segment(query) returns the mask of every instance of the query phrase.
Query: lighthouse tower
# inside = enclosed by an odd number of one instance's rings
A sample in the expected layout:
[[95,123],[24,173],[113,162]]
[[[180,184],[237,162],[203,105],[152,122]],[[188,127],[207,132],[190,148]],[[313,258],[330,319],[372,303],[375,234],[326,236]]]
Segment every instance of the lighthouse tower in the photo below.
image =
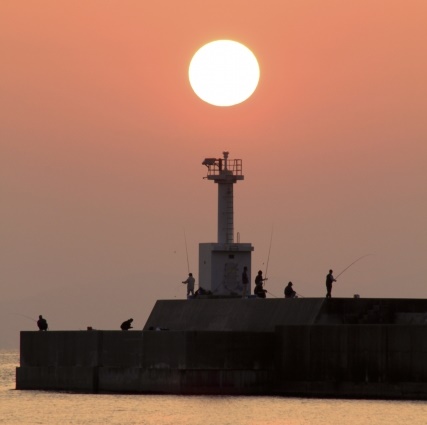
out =
[[[229,152],[223,152],[223,158],[206,158],[202,164],[206,166],[208,171],[205,179],[214,181],[218,186],[218,217],[217,242],[199,244],[199,285],[216,295],[237,296],[242,293],[242,286],[241,279],[243,268],[247,267],[249,276],[251,269],[251,254],[254,249],[250,243],[240,243],[240,240],[234,241],[234,198],[233,187],[236,182],[244,179],[242,172],[242,159],[228,159]],[[251,286],[249,282],[249,291]]]

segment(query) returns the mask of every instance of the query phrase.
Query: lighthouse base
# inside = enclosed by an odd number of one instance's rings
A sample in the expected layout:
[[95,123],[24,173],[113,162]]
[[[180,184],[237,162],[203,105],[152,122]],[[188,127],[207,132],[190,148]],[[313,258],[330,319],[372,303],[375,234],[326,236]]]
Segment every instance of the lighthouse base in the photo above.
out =
[[[219,243],[201,243],[199,246],[199,286],[208,291],[210,291],[215,295],[223,295],[234,296],[242,294],[243,288],[241,281],[242,273],[245,266],[251,271],[251,254],[254,249],[250,243],[235,243],[231,244]],[[250,294],[250,282],[246,292]]]

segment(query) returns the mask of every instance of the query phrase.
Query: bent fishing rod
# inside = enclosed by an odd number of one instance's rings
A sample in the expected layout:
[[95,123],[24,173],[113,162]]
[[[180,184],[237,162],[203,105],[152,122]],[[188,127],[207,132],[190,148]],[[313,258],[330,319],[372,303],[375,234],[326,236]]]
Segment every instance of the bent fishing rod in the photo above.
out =
[[340,276],[353,265],[357,262],[366,257],[369,256],[374,255],[372,254],[367,254],[360,257],[354,261],[349,265],[334,278],[337,279],[338,279],[339,275]]
[[275,298],[279,298],[279,297],[270,292],[271,291],[266,290],[266,292]]
[[185,228],[184,229],[184,235],[185,245],[186,253],[187,265],[188,273],[190,273],[189,258],[188,254],[187,241],[186,237]]
[[268,255],[266,266],[266,269],[264,281],[268,280],[267,279],[267,276],[269,261],[271,249],[272,243],[273,231],[273,227],[272,225],[270,240]]

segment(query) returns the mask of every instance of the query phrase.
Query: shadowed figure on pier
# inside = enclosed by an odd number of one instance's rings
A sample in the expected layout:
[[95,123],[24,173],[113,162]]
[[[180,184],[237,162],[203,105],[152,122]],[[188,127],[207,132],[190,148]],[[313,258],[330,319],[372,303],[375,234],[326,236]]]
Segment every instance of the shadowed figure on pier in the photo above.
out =
[[293,286],[292,282],[289,282],[287,286],[286,286],[284,290],[284,294],[285,298],[295,298],[297,295],[296,291],[294,291],[292,286]]
[[188,278],[184,281],[182,281],[183,284],[187,284],[187,297],[191,296],[190,295],[194,296],[194,291],[195,279],[192,274],[193,273],[189,273]]
[[48,324],[46,320],[47,319],[44,319],[42,315],[39,315],[39,318],[37,322],[38,327],[40,331],[47,331],[48,329]]
[[129,320],[123,322],[120,327],[121,327],[122,330],[126,331],[134,327],[131,326],[131,325],[133,321],[133,319],[132,318],[128,319]]
[[263,282],[268,279],[267,278],[263,278],[262,273],[262,271],[260,270],[257,275],[255,279],[255,283],[254,294],[258,296],[256,297],[262,298],[266,298],[266,292],[267,292],[263,287]]
[[242,274],[242,288],[243,286],[242,294],[242,298],[245,298],[247,293],[247,288],[249,283],[249,279],[248,275],[247,266],[244,266],[244,268]]
[[336,280],[333,275],[333,270],[331,269],[326,277],[326,285],[327,291],[326,298],[331,298],[332,288],[333,281],[334,282],[336,282]]

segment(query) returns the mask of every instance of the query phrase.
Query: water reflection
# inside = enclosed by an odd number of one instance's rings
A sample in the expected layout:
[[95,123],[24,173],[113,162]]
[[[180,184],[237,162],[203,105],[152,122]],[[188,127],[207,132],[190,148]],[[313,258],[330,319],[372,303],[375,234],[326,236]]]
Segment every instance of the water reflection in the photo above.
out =
[[52,424],[89,425],[95,424],[116,425],[150,424],[163,425],[299,425],[383,425],[398,424],[427,425],[427,402],[314,399],[271,397],[185,396],[82,394],[34,391],[15,391],[15,368],[19,362],[19,355],[17,351],[0,351],[0,424],[41,424],[48,425]]

